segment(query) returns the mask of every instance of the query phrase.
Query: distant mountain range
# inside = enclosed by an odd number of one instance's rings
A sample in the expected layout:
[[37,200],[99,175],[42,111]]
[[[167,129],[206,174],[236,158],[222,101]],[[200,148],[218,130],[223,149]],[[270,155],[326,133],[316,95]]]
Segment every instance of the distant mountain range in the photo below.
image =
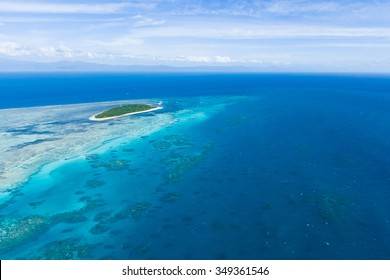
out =
[[42,63],[40,62],[22,61],[5,58],[0,58],[0,72],[291,72],[291,69],[281,66],[270,65],[259,67],[231,66],[227,65],[221,66],[186,66],[180,67],[176,66],[156,65],[151,66],[141,65],[113,65],[93,63],[81,61],[62,61]]
[[0,58],[0,72],[18,72],[22,71],[29,72],[31,71],[36,72],[48,72],[77,71],[118,71],[137,71],[142,70],[147,71],[153,67],[135,66],[115,65],[111,65],[92,63],[80,61],[62,61],[41,63],[39,62],[23,61]]

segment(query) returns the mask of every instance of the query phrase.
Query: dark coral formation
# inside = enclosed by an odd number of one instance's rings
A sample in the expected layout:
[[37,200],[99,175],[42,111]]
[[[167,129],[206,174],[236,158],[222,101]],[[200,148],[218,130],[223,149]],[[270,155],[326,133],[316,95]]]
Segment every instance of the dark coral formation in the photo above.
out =
[[172,145],[169,141],[158,141],[160,142],[155,142],[153,145],[154,148],[161,150],[165,150],[169,149]]
[[164,136],[164,138],[165,139],[157,142],[154,142],[153,145],[156,149],[162,150],[166,150],[172,147],[173,146],[179,146],[183,147],[185,146],[190,147],[191,145],[190,141],[184,136],[178,135],[168,135]]
[[105,163],[104,167],[109,171],[114,171],[127,170],[129,167],[129,161],[125,160],[113,160],[106,163]]
[[202,155],[181,155],[177,153],[171,153],[168,158],[165,159],[161,162],[166,166],[167,170],[164,175],[164,180],[165,178],[166,183],[175,183],[180,181],[183,176],[195,166],[199,164],[203,157]]
[[75,210],[73,211],[65,212],[54,215],[50,218],[50,222],[53,224],[60,223],[60,222],[65,223],[72,224],[85,222],[87,219],[88,218],[83,215],[84,213],[84,211],[80,210]]
[[101,157],[97,154],[88,154],[90,155],[86,155],[86,160],[91,162],[98,161],[100,158]]
[[103,199],[99,198],[94,198],[96,199],[90,199],[86,201],[86,205],[80,210],[83,211],[90,211],[101,208],[102,207],[106,205],[106,203]]
[[91,189],[93,189],[101,187],[105,185],[105,182],[96,178],[90,180],[89,179],[86,183],[85,187]]
[[138,202],[136,203],[128,206],[121,210],[110,219],[111,222],[115,222],[119,220],[130,218],[137,218],[143,215],[150,208],[150,204],[146,202]]
[[95,154],[91,154],[86,157],[87,161],[88,161],[92,168],[99,168],[103,167],[104,168],[108,171],[116,171],[127,170],[129,167],[129,162],[128,160],[124,160],[116,159],[106,162],[101,162],[100,159],[99,155]]
[[319,213],[323,220],[327,221],[325,222],[330,222],[340,220],[344,215],[344,203],[342,199],[333,197],[326,195],[321,195],[317,197],[316,202],[316,206],[318,207]]
[[133,254],[131,255],[138,256],[143,255],[147,253],[148,253],[149,249],[149,247],[145,245],[141,245],[134,247],[131,253]]
[[5,252],[16,246],[17,246],[28,240],[37,236],[48,229],[48,221],[44,216],[32,215],[33,216],[22,217],[24,218],[6,217],[0,217],[0,252]]
[[179,192],[170,192],[162,196],[160,200],[164,202],[174,202],[177,198],[178,196],[179,198],[180,194]]
[[111,216],[111,212],[109,211],[102,211],[104,212],[100,212],[96,214],[93,220],[96,222],[108,222]]
[[98,224],[94,226],[90,229],[90,233],[96,235],[104,233],[110,230],[110,227],[104,223],[98,223]]
[[41,201],[40,201],[29,203],[30,206],[34,208],[35,207],[39,206],[45,202],[47,200],[43,200]]
[[[188,153],[184,153],[180,148],[180,152],[178,152],[179,148],[173,151],[165,158],[161,160],[162,165],[164,165],[166,170],[163,176],[166,183],[176,183],[180,181],[185,174],[191,170],[201,162],[212,149],[213,145],[209,144],[201,148],[200,151],[196,152],[193,151],[193,147],[190,146],[192,152]],[[168,138],[173,140],[179,144],[188,145],[188,141],[173,135]]]
[[191,146],[191,144],[189,140],[184,136],[178,135],[166,135],[168,136],[164,136],[164,138],[165,140],[170,142],[172,145],[179,146]]
[[88,258],[91,254],[95,246],[88,244],[80,244],[81,239],[77,238],[69,238],[63,240],[51,242],[47,244],[40,248],[40,255],[32,257],[32,259],[51,260],[65,260],[84,259]]

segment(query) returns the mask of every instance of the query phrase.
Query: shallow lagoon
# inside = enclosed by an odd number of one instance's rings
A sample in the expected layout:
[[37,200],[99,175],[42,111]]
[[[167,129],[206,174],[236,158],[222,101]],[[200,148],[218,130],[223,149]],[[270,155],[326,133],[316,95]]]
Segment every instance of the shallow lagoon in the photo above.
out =
[[[88,118],[95,111],[117,103],[104,104],[100,103],[53,107],[0,111],[9,121],[1,123],[2,173],[2,187],[0,255],[2,259],[384,259],[390,258],[389,176],[388,141],[390,119],[387,114],[390,103],[385,94],[362,91],[300,89],[291,90],[251,90],[244,95],[173,98],[162,98],[164,110],[102,123],[89,122]],[[19,179],[25,173],[28,181],[16,188],[7,183],[13,173]],[[15,112],[24,118],[11,117]]]

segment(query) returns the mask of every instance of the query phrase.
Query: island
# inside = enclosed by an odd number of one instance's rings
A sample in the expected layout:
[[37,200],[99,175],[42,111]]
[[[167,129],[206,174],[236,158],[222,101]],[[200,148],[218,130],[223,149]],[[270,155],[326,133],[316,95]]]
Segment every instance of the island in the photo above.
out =
[[162,109],[162,107],[153,106],[148,104],[125,104],[127,105],[123,105],[113,108],[109,109],[103,112],[96,114],[89,118],[90,120],[97,121],[102,121],[130,115],[142,113],[149,112],[156,110]]

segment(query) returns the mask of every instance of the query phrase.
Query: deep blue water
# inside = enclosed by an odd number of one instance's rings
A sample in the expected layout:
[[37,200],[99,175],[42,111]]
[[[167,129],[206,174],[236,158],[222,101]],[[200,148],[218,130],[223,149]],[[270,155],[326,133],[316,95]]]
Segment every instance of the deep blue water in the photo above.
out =
[[274,89],[279,88],[288,91],[304,88],[323,89],[359,90],[373,92],[388,92],[390,85],[390,80],[388,76],[338,75],[321,75],[251,74],[117,74],[113,73],[101,74],[90,74],[86,73],[74,74],[43,73],[39,74],[27,73],[23,74],[17,73],[2,74],[0,76],[0,108],[10,108],[27,107],[39,105],[47,105],[81,103],[130,99],[147,98],[201,96],[210,95],[247,94],[252,91],[268,88]]
[[[44,219],[47,224],[0,254],[4,258],[169,259],[390,259],[390,77],[356,76],[214,74],[206,75],[155,74],[151,75],[99,74],[57,75],[30,74],[1,74],[0,79],[1,108],[146,98],[167,99],[166,110],[171,112],[205,102],[200,96],[247,96],[214,114],[204,122],[182,122],[101,153],[67,162],[51,171],[50,176],[36,175],[18,192],[13,193],[13,202],[0,207],[3,227],[9,225],[8,220],[32,216]],[[126,162],[125,168],[114,169],[104,164],[114,160]],[[72,248],[70,256],[63,253],[64,248]]]

